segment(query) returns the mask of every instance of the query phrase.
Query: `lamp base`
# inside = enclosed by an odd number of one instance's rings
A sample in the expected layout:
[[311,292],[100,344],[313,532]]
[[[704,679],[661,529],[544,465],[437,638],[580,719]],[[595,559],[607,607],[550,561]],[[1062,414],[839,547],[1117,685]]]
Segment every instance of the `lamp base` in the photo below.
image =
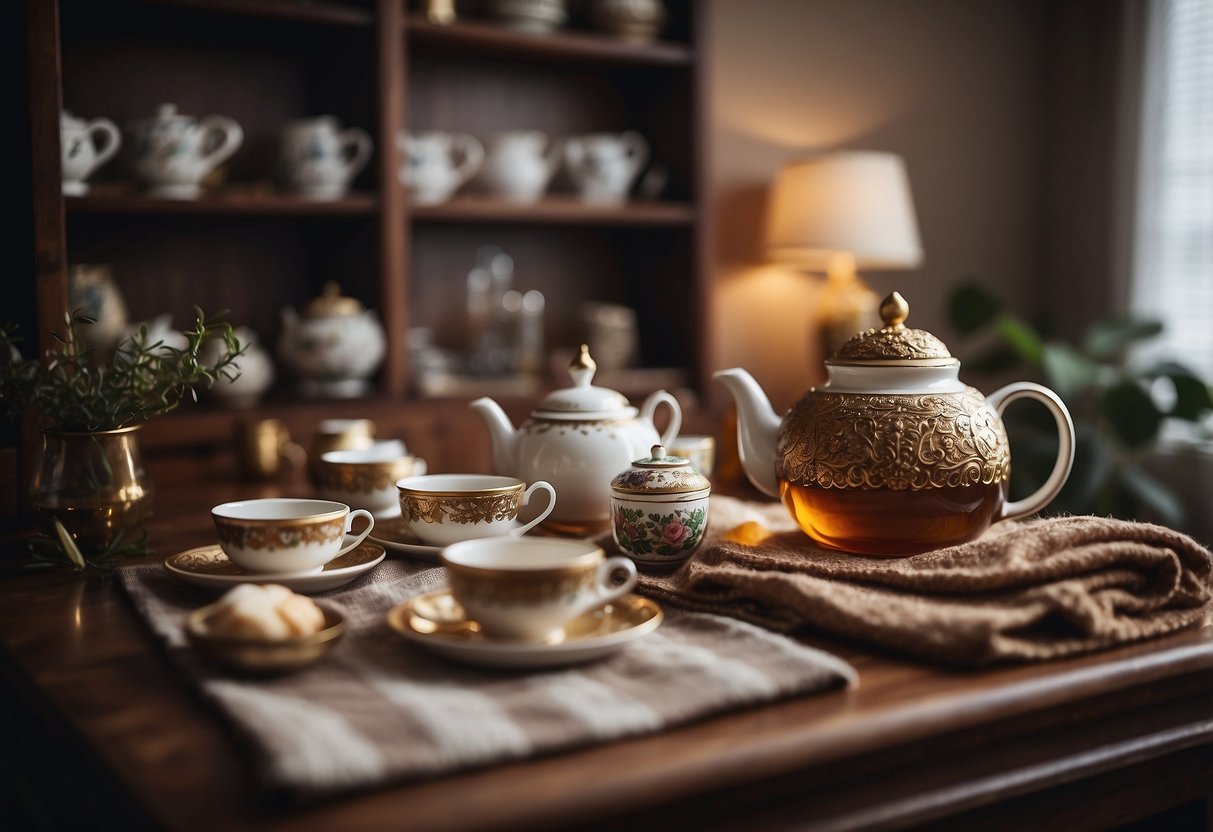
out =
[[877,314],[879,299],[875,292],[866,286],[853,271],[848,274],[831,273],[826,281],[818,306],[819,339],[823,358],[827,359],[833,356],[842,345],[859,332],[879,325]]

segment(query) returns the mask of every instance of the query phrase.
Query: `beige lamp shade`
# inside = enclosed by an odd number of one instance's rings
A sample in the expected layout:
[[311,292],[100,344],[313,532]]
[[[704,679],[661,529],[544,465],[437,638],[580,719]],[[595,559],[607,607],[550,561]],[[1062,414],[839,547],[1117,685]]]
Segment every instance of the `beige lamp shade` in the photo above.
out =
[[880,269],[914,268],[922,262],[922,249],[905,165],[901,157],[891,153],[862,151],[846,151],[825,153],[784,165],[777,176],[772,191],[768,213],[767,252],[772,259],[816,271],[825,271],[834,255],[850,253],[857,268]]

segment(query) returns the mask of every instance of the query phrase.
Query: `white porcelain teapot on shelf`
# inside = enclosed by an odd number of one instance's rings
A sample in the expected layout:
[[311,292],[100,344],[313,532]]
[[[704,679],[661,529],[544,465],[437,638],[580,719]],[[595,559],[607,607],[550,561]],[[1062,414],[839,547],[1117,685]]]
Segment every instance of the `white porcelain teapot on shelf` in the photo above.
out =
[[239,149],[243,141],[243,130],[233,119],[219,115],[210,115],[200,119],[179,113],[175,104],[162,104],[154,116],[132,122],[127,126],[131,136],[131,160],[134,173],[149,187],[151,195],[171,199],[196,199],[202,192],[201,183],[204,178]]
[[568,138],[565,144],[565,156],[568,170],[582,200],[595,203],[616,203],[624,201],[649,157],[649,147],[645,138],[633,130],[619,134],[601,133]]
[[69,196],[84,196],[89,192],[89,186],[85,180],[97,169],[115,155],[121,146],[121,138],[117,127],[109,119],[99,118],[87,122],[74,116],[69,111],[62,111],[60,118],[62,193]]
[[322,295],[308,303],[301,316],[291,307],[282,308],[283,329],[278,345],[278,353],[300,378],[300,390],[305,396],[344,398],[358,397],[370,392],[369,378],[379,366],[386,349],[384,330],[373,311],[365,309],[357,299],[341,295],[339,285],[333,280],[324,285]]
[[[630,405],[625,397],[616,391],[591,385],[596,366],[584,344],[568,369],[575,385],[554,392],[547,396],[521,427],[516,429],[500,406],[490,398],[479,398],[469,406],[484,419],[491,435],[495,472],[532,482],[545,479],[557,490],[556,506],[544,525],[559,531],[583,533],[604,526],[610,519],[611,480],[635,459],[647,455],[654,444],[669,444],[681,426],[681,410],[674,396],[663,390],[652,393],[638,408]],[[664,435],[659,436],[652,420],[656,410],[662,403],[670,409],[670,417]]]
[[[484,148],[475,137],[464,133],[447,133],[439,131],[406,131],[398,137],[398,145],[407,157],[399,174],[415,205],[430,205],[445,202],[479,170],[484,158]],[[461,161],[456,165],[455,157],[461,157]]]
[[542,197],[562,158],[562,143],[551,140],[541,131],[508,131],[492,135],[487,140],[487,154],[478,179],[491,194],[515,202],[533,202]]
[[339,129],[338,122],[333,115],[291,121],[282,131],[279,152],[279,172],[285,187],[307,199],[322,201],[339,199],[345,194],[351,181],[361,170],[371,155],[372,143],[368,133],[358,128]]

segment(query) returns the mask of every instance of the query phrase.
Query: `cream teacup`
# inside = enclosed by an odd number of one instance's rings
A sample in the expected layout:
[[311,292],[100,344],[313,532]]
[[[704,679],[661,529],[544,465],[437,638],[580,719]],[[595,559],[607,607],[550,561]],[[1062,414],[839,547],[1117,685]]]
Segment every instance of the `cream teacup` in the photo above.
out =
[[[563,636],[563,625],[631,591],[637,580],[636,566],[628,557],[606,557],[602,549],[589,540],[499,537],[455,543],[442,551],[452,595],[470,619],[478,623],[487,635],[532,641],[557,641]],[[625,576],[621,584],[615,585],[612,579],[619,572]]]
[[[366,510],[351,511],[348,505],[336,501],[292,498],[266,498],[225,503],[212,508],[212,517],[223,552],[237,565],[250,572],[271,573],[306,573],[320,571],[325,564],[360,545],[374,526],[374,516]],[[368,525],[349,545],[341,546],[354,518],[359,516],[367,517]]]
[[[424,543],[441,546],[477,538],[505,535],[520,537],[547,517],[555,506],[556,496],[554,488],[546,481],[537,481],[528,488],[523,481],[511,477],[474,474],[442,474],[408,477],[397,482],[402,518],[410,531]],[[538,516],[523,525],[518,522],[518,513],[537,489],[549,493],[549,503]]]
[[427,463],[422,459],[409,455],[403,443],[397,440],[376,443],[367,448],[330,451],[322,454],[316,469],[317,487],[322,497],[370,511],[377,516],[391,515],[399,511],[399,502],[396,484],[401,479],[426,473]]

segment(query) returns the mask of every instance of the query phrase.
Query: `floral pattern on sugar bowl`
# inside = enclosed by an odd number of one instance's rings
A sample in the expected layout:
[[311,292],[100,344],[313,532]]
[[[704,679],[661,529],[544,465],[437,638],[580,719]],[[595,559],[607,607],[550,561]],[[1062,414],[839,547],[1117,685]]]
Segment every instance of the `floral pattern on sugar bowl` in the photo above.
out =
[[347,398],[362,396],[370,391],[369,377],[376,371],[385,353],[385,338],[382,326],[371,310],[365,310],[357,299],[341,296],[338,283],[330,282],[325,285],[323,295],[310,302],[301,317],[289,306],[282,310],[284,328],[278,347],[281,357],[299,377],[300,391],[304,396]]
[[616,476],[611,483],[612,534],[619,548],[639,563],[656,566],[676,566],[691,557],[701,544],[708,527],[709,500],[711,487],[709,481],[692,467],[688,459],[667,455],[663,445],[654,445],[649,458],[636,460],[630,468]]

